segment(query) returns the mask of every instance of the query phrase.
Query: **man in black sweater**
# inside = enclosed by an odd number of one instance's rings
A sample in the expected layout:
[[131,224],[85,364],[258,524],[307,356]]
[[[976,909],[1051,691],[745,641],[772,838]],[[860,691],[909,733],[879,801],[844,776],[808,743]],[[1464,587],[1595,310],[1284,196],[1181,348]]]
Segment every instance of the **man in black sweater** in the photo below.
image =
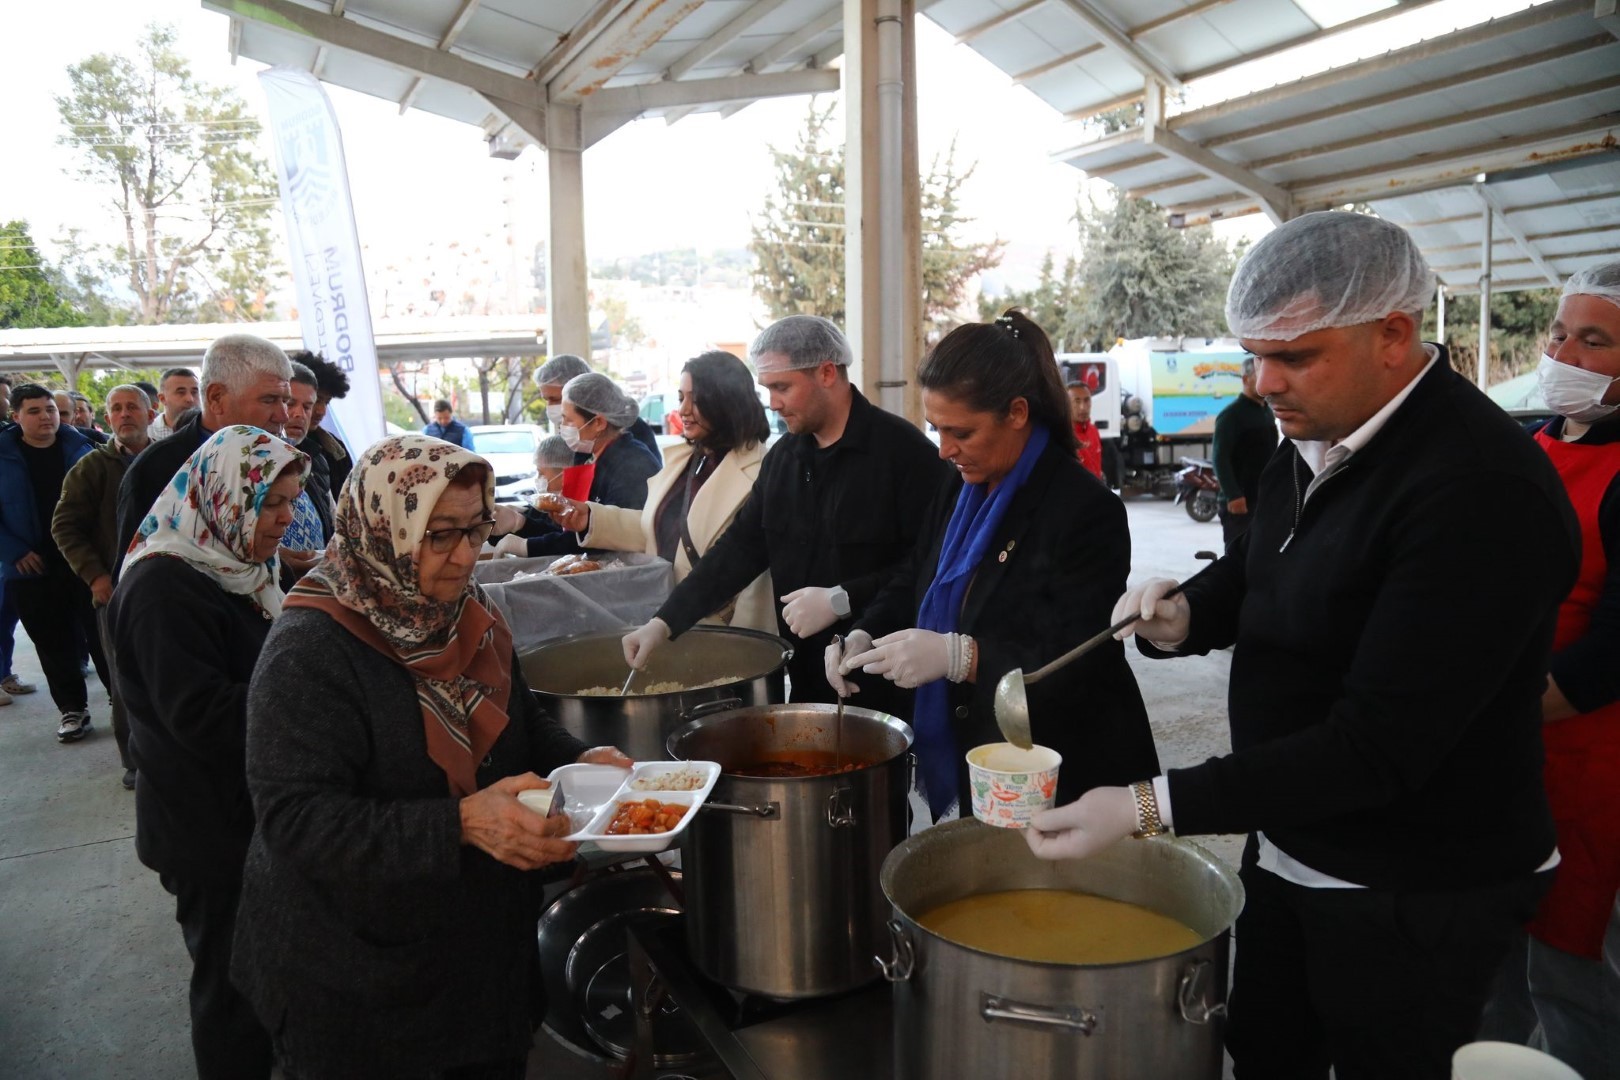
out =
[[[931,442],[906,420],[870,404],[849,382],[850,346],[841,331],[827,319],[799,314],[777,321],[760,334],[748,351],[761,383],[771,394],[771,407],[787,422],[790,432],[767,452],[752,491],[726,530],[675,590],[654,618],[624,639],[626,661],[640,669],[652,651],[722,606],[767,569],[777,596],[780,632],[795,648],[788,667],[793,702],[828,702],[836,700],[824,674],[823,655],[834,634],[886,584],[923,529],[927,511],[950,473]],[[862,706],[892,712],[907,706],[910,695],[877,676],[863,683]]]
[[1261,240],[1236,271],[1227,302],[1228,323],[1257,361],[1257,384],[1290,442],[1267,463],[1251,525],[1228,553],[1175,598],[1165,596],[1174,583],[1156,578],[1127,593],[1113,614],[1142,616],[1134,631],[1145,656],[1201,653],[1235,643],[1228,697],[1233,753],[1126,787],[1095,788],[1075,803],[1036,816],[1029,843],[1043,857],[1082,857],[1128,835],[1249,832],[1227,1046],[1243,1079],[1446,1077],[1452,1051],[1472,1039],[1496,964],[1550,882],[1556,843],[1541,773],[1540,703],[1558,606],[1574,580],[1581,547],[1576,519],[1552,466],[1509,417],[1450,367],[1444,351],[1417,336],[1434,277],[1406,232],[1366,215],[1331,211],[1296,218]]
[[1227,547],[1246,530],[1257,498],[1259,478],[1278,441],[1276,425],[1269,409],[1255,389],[1255,358],[1247,355],[1242,362],[1242,390],[1240,396],[1218,414],[1215,421],[1212,451],[1213,462],[1219,486],[1219,511],[1224,543]]
[[213,341],[205,353],[201,376],[202,410],[166,438],[152,443],[131,462],[118,489],[118,575],[132,540],[159,494],[206,438],[226,425],[247,424],[280,436],[287,418],[292,369],[286,354],[273,343],[249,334],[227,334]]

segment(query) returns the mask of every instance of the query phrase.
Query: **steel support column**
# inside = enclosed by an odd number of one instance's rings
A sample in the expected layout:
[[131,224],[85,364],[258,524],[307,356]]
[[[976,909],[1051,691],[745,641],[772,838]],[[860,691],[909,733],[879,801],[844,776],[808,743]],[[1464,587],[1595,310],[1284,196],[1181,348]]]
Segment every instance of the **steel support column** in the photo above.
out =
[[1490,329],[1490,314],[1492,263],[1492,229],[1494,213],[1487,204],[1482,215],[1482,241],[1480,261],[1479,294],[1479,336],[1478,343],[1477,384],[1482,390],[1488,388]]
[[914,22],[916,0],[844,0],[846,122],[846,266],[845,271],[846,329],[857,361],[851,377],[871,401],[892,412],[921,423],[920,397],[913,379],[922,341],[920,184],[917,154]]
[[547,249],[548,327],[548,354],[572,353],[588,359],[590,355],[590,336],[584,218],[581,111],[579,106],[552,103],[546,113],[549,196],[549,240]]

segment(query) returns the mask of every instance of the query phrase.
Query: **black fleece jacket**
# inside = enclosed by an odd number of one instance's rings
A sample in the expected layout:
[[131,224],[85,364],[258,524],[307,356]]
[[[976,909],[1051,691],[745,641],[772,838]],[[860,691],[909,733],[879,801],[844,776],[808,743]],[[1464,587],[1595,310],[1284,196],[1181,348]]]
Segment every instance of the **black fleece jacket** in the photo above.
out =
[[[1502,881],[1536,870],[1554,848],[1554,833],[1541,777],[1540,703],[1558,606],[1575,581],[1581,542],[1576,518],[1550,461],[1517,424],[1449,366],[1443,353],[1381,430],[1297,510],[1296,479],[1302,492],[1312,477],[1292,443],[1273,456],[1261,478],[1259,503],[1248,533],[1186,593],[1192,612],[1191,634],[1178,651],[1196,654],[1235,643],[1228,696],[1233,754],[1169,773],[1171,809],[1178,834],[1263,831],[1280,849],[1315,870],[1377,889],[1451,889]],[[1139,637],[1144,654],[1164,655]]]

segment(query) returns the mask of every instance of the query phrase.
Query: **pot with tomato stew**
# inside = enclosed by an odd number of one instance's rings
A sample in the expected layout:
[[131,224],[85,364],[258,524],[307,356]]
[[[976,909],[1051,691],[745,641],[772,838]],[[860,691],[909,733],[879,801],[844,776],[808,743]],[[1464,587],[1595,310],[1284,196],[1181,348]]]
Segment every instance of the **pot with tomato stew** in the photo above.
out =
[[887,908],[877,877],[885,857],[906,835],[912,730],[892,716],[860,708],[845,708],[841,746],[835,746],[835,706],[794,703],[741,709],[701,718],[671,733],[666,748],[670,759],[719,761],[723,771],[706,804],[686,829],[682,853],[688,946],[694,963],[705,975],[729,987],[781,1000],[840,993],[872,981],[878,974],[870,958],[887,939]]

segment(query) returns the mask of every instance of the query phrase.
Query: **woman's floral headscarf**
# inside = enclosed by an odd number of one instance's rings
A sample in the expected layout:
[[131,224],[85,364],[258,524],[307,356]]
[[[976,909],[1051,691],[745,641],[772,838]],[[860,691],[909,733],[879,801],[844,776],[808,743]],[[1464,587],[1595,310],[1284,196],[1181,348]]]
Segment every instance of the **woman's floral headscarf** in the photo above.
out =
[[277,579],[277,560],[254,561],[254,537],[262,504],[272,484],[291,467],[303,485],[309,471],[309,457],[275,436],[254,426],[238,425],[221,429],[208,438],[178,470],[144,519],[129,549],[124,570],[144,559],[159,556],[178,557],[210,578],[226,592],[249,597],[270,619],[280,614],[284,597]]
[[462,797],[477,790],[475,769],[508,723],[513,636],[499,612],[470,578],[465,592],[454,601],[440,602],[422,594],[415,560],[436,503],[461,471],[471,465],[484,466],[483,494],[486,507],[494,507],[493,470],[484,458],[443,440],[415,434],[388,437],[363,452],[339,496],[333,536],[322,562],[295,585],[286,604],[324,610],[359,639],[406,667],[415,679],[431,758],[445,771],[453,793]]

